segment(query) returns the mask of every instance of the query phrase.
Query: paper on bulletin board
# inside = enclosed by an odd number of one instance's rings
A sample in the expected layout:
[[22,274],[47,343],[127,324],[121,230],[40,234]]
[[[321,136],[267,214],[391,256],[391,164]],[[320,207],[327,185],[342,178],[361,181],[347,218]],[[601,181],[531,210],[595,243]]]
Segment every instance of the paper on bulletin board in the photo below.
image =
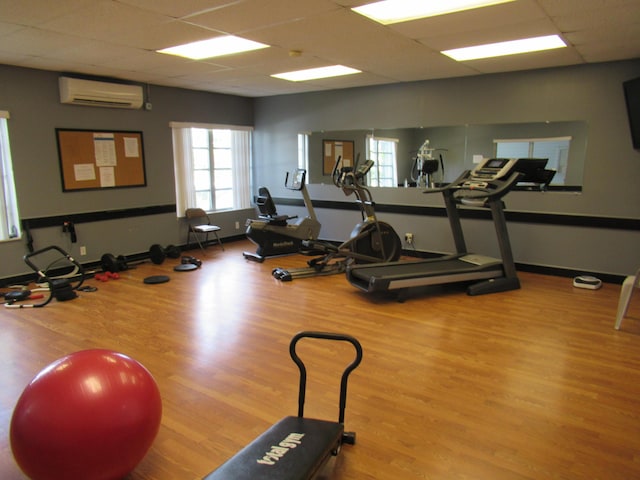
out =
[[115,187],[115,171],[113,167],[100,167],[99,172],[100,170],[100,187]]
[[129,137],[124,137],[124,145],[125,157],[134,158],[139,158],[139,143],[137,138]]
[[325,142],[324,147],[325,151],[324,152],[325,157],[331,157],[332,155],[332,144],[329,142]]
[[334,158],[342,157],[343,155],[343,144],[340,142],[336,142],[335,145],[335,154]]
[[75,181],[90,181],[96,179],[94,164],[90,163],[83,164],[74,164],[73,169],[74,167],[74,177]]
[[112,133],[94,133],[94,146],[96,165],[100,167],[117,166],[117,161],[115,143],[115,135]]

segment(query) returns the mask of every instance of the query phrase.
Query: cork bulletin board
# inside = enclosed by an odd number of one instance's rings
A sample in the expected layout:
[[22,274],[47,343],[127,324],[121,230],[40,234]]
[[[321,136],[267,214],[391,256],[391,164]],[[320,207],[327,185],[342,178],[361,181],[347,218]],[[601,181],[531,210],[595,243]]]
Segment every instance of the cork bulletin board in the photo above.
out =
[[57,140],[63,191],[69,191],[146,186],[146,178],[142,132],[136,131],[111,131],[67,129],[56,129]]
[[338,158],[341,158],[342,164],[344,166],[353,166],[354,156],[354,141],[342,140],[323,140],[323,175],[331,175]]

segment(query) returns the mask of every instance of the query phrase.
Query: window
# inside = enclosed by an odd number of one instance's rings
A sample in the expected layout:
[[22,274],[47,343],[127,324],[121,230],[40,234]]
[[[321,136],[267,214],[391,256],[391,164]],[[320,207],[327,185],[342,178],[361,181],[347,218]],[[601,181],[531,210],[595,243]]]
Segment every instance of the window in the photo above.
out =
[[548,158],[547,169],[557,170],[551,184],[564,184],[567,170],[567,166],[569,155],[569,148],[572,137],[557,137],[553,138],[513,139],[500,139],[494,140],[496,151],[496,157],[505,158]]
[[13,172],[7,121],[9,117],[8,111],[0,111],[0,173],[1,177],[0,190],[0,240],[6,240],[18,238],[20,237],[19,217]]
[[394,187],[398,185],[397,178],[397,149],[398,139],[386,138],[379,138],[372,136],[367,136],[367,158],[375,162],[367,176],[367,185],[377,187]]
[[187,208],[198,207],[210,212],[250,208],[251,127],[244,127],[175,123],[170,123],[173,133],[174,165],[176,181],[176,208],[178,216],[182,216]]

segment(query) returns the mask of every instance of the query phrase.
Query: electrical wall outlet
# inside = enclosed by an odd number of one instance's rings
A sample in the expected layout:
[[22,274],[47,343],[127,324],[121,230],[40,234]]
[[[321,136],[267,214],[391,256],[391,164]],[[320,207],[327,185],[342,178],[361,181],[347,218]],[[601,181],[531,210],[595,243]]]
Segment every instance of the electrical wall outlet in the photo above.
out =
[[240,227],[239,221],[236,221],[235,224],[235,228],[237,231]]
[[87,255],[87,253],[86,246],[81,246],[80,249],[80,255],[83,256]]
[[410,245],[412,245],[414,240],[414,236],[413,233],[406,233],[405,236],[405,242]]

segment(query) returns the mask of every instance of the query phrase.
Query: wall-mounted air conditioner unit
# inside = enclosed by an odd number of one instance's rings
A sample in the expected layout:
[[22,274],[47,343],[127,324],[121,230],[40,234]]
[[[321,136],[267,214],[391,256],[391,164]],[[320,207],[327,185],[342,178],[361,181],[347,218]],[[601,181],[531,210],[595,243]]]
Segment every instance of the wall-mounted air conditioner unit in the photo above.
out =
[[80,79],[68,77],[60,77],[59,81],[60,99],[61,103],[91,106],[137,109],[142,107],[143,102],[143,90],[141,86],[135,85],[122,84]]

